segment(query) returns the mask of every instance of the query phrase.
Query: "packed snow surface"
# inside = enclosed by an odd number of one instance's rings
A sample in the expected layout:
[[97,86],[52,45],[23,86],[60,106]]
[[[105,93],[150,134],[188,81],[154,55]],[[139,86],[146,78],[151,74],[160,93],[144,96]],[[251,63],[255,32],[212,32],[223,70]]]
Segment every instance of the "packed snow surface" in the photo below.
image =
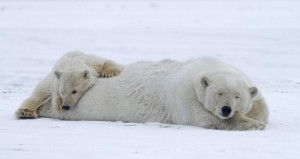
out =
[[[0,146],[0,159],[36,159],[45,158],[82,159],[86,158],[105,159],[187,159],[211,158],[250,159],[258,158],[279,159],[295,159],[300,157],[300,15],[300,1],[294,0],[222,0],[183,0],[179,1],[165,0],[161,1],[149,0],[103,0],[95,1],[39,0],[32,1],[0,0]],[[198,127],[155,123],[135,123],[92,121],[63,121],[54,119],[42,118],[31,120],[16,120],[14,113],[24,99],[28,97],[35,86],[50,70],[57,59],[61,57],[64,53],[73,50],[79,50],[112,59],[122,64],[127,64],[143,60],[161,60],[167,58],[182,61],[203,56],[213,56],[233,65],[248,74],[262,91],[269,105],[270,113],[270,119],[265,131],[245,131],[247,132],[211,130]]]

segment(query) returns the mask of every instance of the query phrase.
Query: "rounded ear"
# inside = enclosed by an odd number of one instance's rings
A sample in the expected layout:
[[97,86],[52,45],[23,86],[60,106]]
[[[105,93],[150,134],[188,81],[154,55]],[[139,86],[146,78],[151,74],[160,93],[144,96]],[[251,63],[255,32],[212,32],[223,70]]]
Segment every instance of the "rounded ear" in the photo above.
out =
[[85,78],[89,78],[90,74],[91,73],[87,70],[86,70],[82,72],[83,77]]
[[205,88],[209,85],[210,81],[207,77],[206,77],[205,76],[201,78],[201,85]]
[[63,73],[59,71],[56,70],[54,73],[57,79],[61,79],[60,78]]
[[257,95],[258,91],[256,87],[250,87],[249,90],[251,98],[253,98]]

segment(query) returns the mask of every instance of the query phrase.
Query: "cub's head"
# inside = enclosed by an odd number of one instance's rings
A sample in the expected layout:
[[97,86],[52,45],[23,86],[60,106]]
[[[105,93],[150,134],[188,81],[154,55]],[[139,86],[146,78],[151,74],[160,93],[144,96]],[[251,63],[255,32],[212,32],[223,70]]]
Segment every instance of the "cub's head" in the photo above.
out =
[[[251,109],[252,105],[252,99],[256,96],[258,91],[256,87],[248,87],[244,82],[239,80],[221,77],[219,78],[213,78],[211,79],[207,77],[202,77],[197,86],[203,88],[196,88],[197,96],[200,101],[208,111],[212,112],[213,114],[221,119],[226,119],[232,117],[236,111],[245,114]],[[197,89],[203,90],[198,92]]]
[[89,70],[83,70],[79,71],[75,70],[69,70],[64,72],[60,71],[55,71],[54,73],[57,79],[57,90],[61,97],[62,97],[63,101],[62,109],[67,110],[68,110],[75,106],[80,98],[84,95],[85,92],[95,84],[95,77],[91,74]]

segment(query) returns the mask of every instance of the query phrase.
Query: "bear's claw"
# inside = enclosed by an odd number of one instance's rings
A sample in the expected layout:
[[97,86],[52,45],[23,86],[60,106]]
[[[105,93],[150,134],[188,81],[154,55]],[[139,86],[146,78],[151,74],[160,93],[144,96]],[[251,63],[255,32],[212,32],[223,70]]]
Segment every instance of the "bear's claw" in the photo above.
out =
[[113,73],[109,74],[111,73],[102,73],[100,76],[100,77],[105,78],[109,78],[115,76],[115,74]]
[[38,117],[37,113],[36,111],[25,108],[21,108],[17,110],[16,115],[18,119],[34,119]]
[[102,71],[100,75],[100,77],[104,78],[108,78],[113,77],[119,75],[121,71],[118,69],[110,69],[108,70]]

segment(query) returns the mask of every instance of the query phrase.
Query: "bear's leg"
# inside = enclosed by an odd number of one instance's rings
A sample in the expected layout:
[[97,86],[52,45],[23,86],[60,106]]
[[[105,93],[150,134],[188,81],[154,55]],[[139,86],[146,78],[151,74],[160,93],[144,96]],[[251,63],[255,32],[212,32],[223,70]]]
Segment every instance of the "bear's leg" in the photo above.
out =
[[109,60],[106,60],[101,68],[101,66],[98,66],[96,69],[96,70],[100,76],[101,77],[107,78],[119,75],[121,72],[121,66],[114,62]]
[[52,101],[52,105],[57,112],[62,112],[63,111],[62,107],[63,105],[63,101],[61,97],[57,94],[54,94],[53,97]]
[[40,97],[42,98],[36,97],[30,97],[23,102],[21,106],[16,112],[16,114],[17,118],[22,119],[33,119],[38,117],[37,112],[37,110],[38,108],[49,100],[49,96],[45,96],[47,97]]
[[56,111],[52,109],[52,100],[50,100],[48,101],[41,106],[39,108],[37,111],[38,116],[44,117],[55,118],[56,116],[52,114],[57,114],[52,111]]
[[258,121],[262,122],[266,124],[268,121],[268,115],[269,113],[268,108],[266,102],[262,99],[254,102],[253,101],[252,107],[250,111],[251,112],[248,112],[246,116]]
[[258,121],[252,119],[238,112],[236,112],[233,117],[228,119],[222,120],[221,124],[220,125],[226,130],[237,130],[241,131],[244,130],[263,130],[265,128],[265,124]]
[[36,118],[38,117],[37,112],[38,108],[45,103],[51,100],[52,95],[51,94],[51,90],[52,74],[48,74],[36,87],[30,97],[25,100],[16,112],[16,114],[17,118],[22,119],[31,119]]
[[84,59],[85,60],[85,64],[94,69],[99,75],[99,77],[102,77],[107,78],[119,75],[122,69],[122,66],[121,66],[115,62],[111,60],[108,60],[98,56],[92,55],[90,55],[82,54],[80,58]]
[[262,130],[265,128],[265,124],[262,123],[258,121],[252,119],[236,111],[232,118],[226,119],[221,119],[213,115],[207,116],[201,120],[202,122],[199,126],[210,129],[229,130],[236,130],[240,131],[251,130]]
[[210,129],[229,130],[236,130],[240,131],[251,130],[262,130],[266,127],[265,126],[262,122],[261,124],[260,122],[247,117],[244,115],[238,112],[236,112],[231,118],[227,119],[221,119],[213,115],[211,116],[207,116],[202,120],[200,121],[205,122],[201,124],[198,126],[204,127]]
[[22,105],[16,112],[16,117],[20,119],[33,119],[38,117],[37,113],[36,112],[36,107],[38,107],[37,104],[36,100],[31,98],[29,98],[25,100]]

